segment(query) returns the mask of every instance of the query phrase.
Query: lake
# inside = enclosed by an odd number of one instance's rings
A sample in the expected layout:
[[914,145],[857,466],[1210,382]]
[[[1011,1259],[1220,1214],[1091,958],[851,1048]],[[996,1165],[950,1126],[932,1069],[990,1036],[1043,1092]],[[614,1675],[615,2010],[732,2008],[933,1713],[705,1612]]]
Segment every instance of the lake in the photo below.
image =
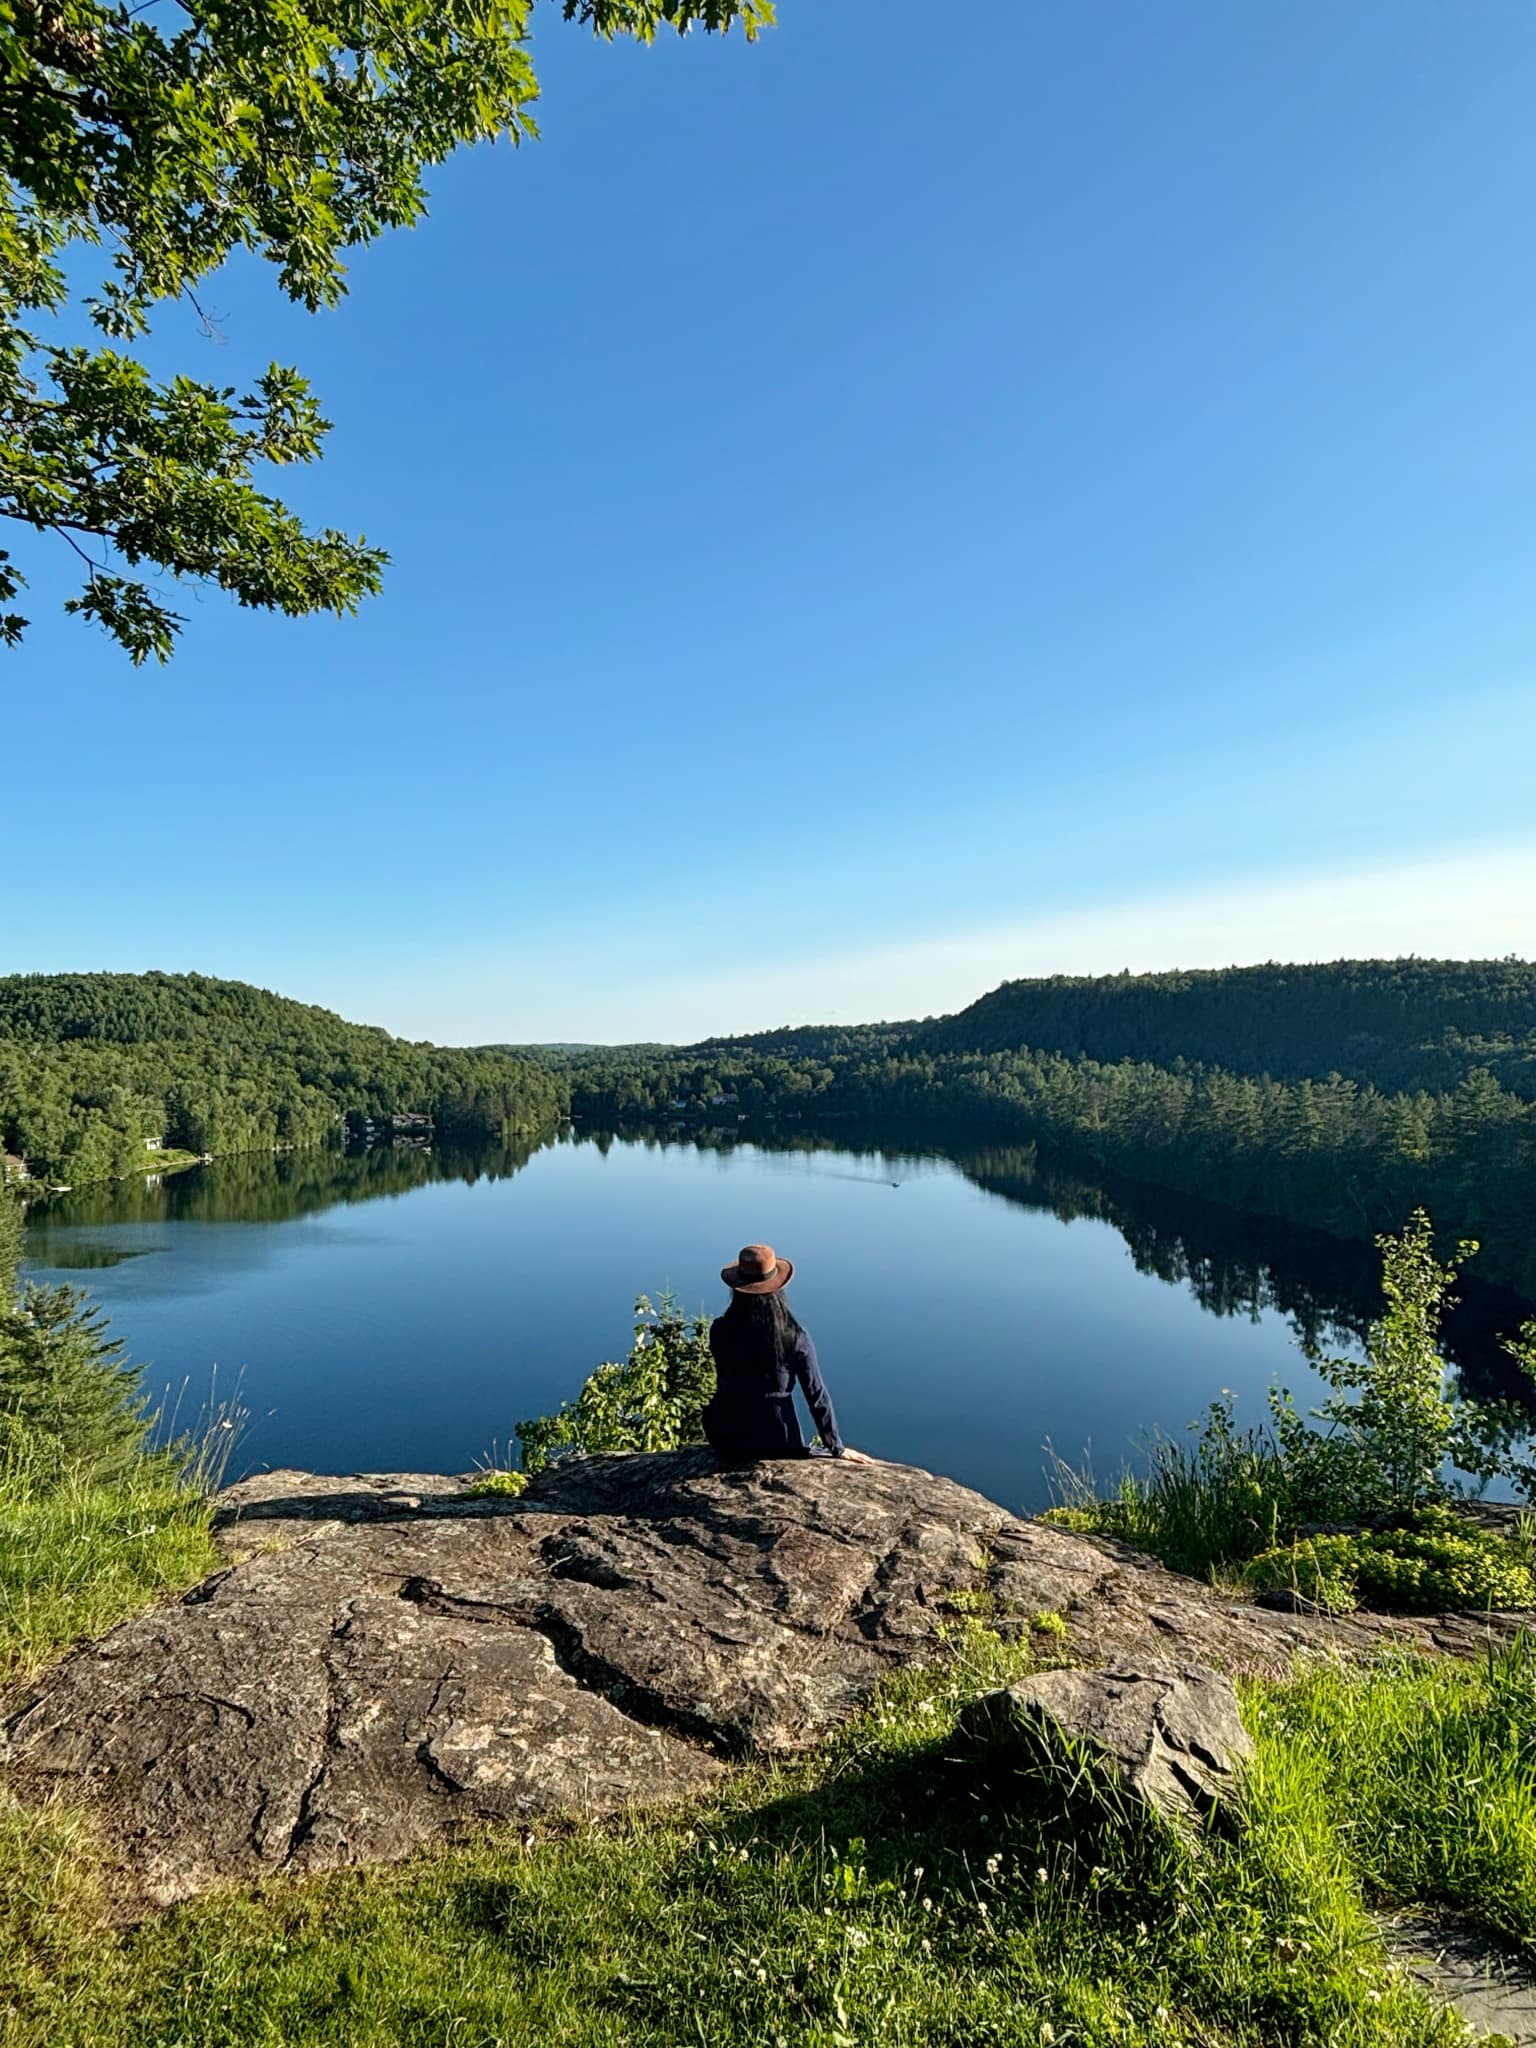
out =
[[[744,1143],[730,1132],[565,1133],[533,1150],[317,1152],[226,1159],[151,1183],[118,1183],[51,1197],[30,1211],[26,1274],[87,1286],[148,1370],[146,1383],[193,1415],[216,1379],[252,1412],[235,1466],[460,1472],[509,1445],[516,1420],[552,1410],[597,1362],[627,1350],[635,1295],[671,1289],[688,1308],[723,1306],[718,1270],[743,1242],[765,1240],[796,1262],[792,1304],[814,1336],[847,1440],[872,1452],[954,1476],[1015,1509],[1048,1504],[1047,1446],[1106,1475],[1131,1458],[1149,1428],[1179,1434],[1224,1387],[1237,1393],[1239,1422],[1263,1420],[1266,1388],[1278,1378],[1305,1400],[1319,1385],[1296,1348],[1301,1327],[1349,1342],[1375,1307],[1373,1252],[1137,1188],[1109,1187],[1042,1163],[1029,1147],[990,1151],[796,1130],[788,1138]],[[1515,1299],[1468,1288],[1451,1346],[1470,1382],[1488,1381],[1497,1353],[1494,1332],[1521,1319]]]

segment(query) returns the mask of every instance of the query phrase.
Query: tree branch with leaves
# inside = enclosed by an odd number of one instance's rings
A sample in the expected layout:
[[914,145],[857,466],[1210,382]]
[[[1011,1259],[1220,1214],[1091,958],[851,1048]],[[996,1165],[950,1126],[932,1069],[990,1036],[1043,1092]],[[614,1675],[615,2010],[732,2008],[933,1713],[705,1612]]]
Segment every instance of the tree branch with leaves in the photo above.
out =
[[[186,297],[238,250],[274,264],[282,292],[312,312],[335,305],[345,292],[345,252],[422,218],[426,171],[466,143],[536,136],[537,81],[527,45],[535,0],[151,0],[147,7],[86,0],[0,0],[0,515],[78,555],[83,585],[65,609],[99,623],[136,661],[169,656],[182,621],[155,586],[155,576],[213,584],[249,606],[291,614],[351,612],[379,587],[388,556],[361,537],[308,528],[258,481],[264,469],[317,459],[330,426],[298,371],[273,364],[248,393],[179,376],[160,384],[124,346],[145,335],[156,306]],[[561,0],[562,15],[604,38],[742,27],[749,40],[773,19],[769,0]],[[75,304],[65,260],[76,245],[103,250],[107,274]],[[12,605],[26,585],[22,568],[0,549],[0,604]],[[13,609],[0,614],[0,641],[17,644],[30,620]],[[108,345],[81,344],[80,313]]]

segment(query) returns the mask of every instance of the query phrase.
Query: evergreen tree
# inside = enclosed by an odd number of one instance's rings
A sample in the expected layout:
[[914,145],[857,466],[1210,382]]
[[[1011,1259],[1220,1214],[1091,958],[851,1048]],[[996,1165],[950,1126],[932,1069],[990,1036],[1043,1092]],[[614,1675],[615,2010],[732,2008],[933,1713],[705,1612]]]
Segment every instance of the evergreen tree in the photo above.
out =
[[76,1289],[27,1287],[0,1310],[0,1451],[24,1441],[35,1484],[40,1466],[52,1481],[69,1472],[108,1484],[142,1463],[149,1427],[140,1373],[127,1363],[124,1347],[111,1333],[103,1316]]

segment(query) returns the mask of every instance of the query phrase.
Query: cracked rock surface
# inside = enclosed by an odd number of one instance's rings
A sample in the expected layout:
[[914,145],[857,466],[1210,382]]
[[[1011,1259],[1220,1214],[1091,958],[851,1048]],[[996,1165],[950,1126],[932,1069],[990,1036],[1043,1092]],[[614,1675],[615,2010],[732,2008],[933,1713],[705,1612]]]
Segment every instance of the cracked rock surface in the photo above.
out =
[[329,1478],[287,1471],[247,1479],[220,1498],[225,1568],[181,1599],[134,1618],[0,1700],[0,1774],[27,1801],[55,1795],[95,1810],[133,1895],[168,1904],[221,1881],[393,1859],[481,1820],[606,1816],[630,1805],[676,1801],[711,1786],[732,1757],[801,1751],[836,1728],[892,1666],[943,1654],[942,1623],[980,1593],[1017,1633],[1045,1611],[1065,1618],[1067,1637],[1041,1636],[1040,1651],[1082,1663],[1174,1662],[1282,1673],[1300,1650],[1368,1650],[1384,1629],[1453,1648],[1484,1619],[1407,1624],[1336,1622],[1245,1607],[1116,1546],[1017,1518],[967,1488],[902,1465],[803,1459],[721,1470],[707,1451],[581,1459],[546,1475],[519,1498],[469,1499],[462,1481],[427,1474]]

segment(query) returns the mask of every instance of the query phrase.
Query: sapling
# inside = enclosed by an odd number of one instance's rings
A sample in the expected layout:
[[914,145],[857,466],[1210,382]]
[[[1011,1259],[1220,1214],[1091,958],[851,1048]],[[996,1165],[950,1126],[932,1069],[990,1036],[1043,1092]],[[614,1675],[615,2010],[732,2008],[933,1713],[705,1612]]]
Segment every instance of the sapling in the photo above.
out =
[[[1369,1328],[1361,1358],[1331,1356],[1307,1345],[1308,1360],[1335,1391],[1305,1418],[1286,1389],[1270,1395],[1274,1426],[1301,1520],[1340,1520],[1413,1513],[1454,1493],[1447,1468],[1455,1468],[1483,1486],[1498,1477],[1535,1477],[1528,1459],[1531,1416],[1513,1402],[1481,1403],[1463,1397],[1440,1348],[1440,1322],[1461,1265],[1479,1249],[1475,1241],[1463,1240],[1444,1264],[1436,1255],[1430,1218],[1418,1208],[1400,1235],[1380,1235],[1386,1310]],[[1505,1347],[1530,1371],[1536,1364],[1536,1323]]]

